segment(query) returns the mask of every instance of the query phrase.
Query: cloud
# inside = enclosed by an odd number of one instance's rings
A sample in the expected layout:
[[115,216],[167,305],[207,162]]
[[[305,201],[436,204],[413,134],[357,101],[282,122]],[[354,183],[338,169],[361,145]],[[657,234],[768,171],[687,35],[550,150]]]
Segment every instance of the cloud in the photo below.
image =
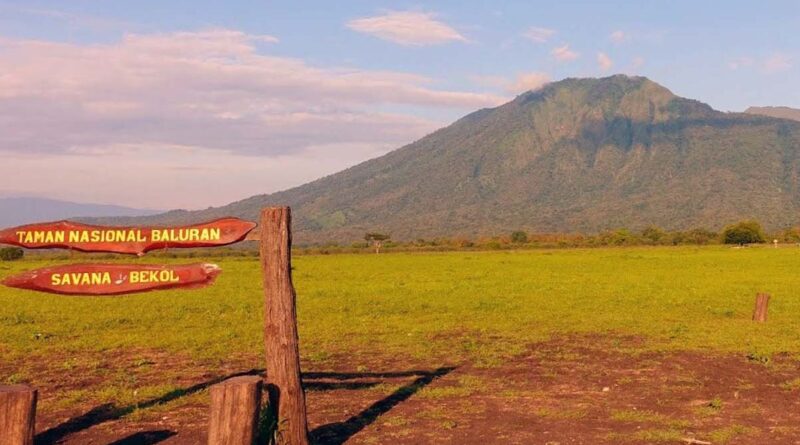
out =
[[738,57],[732,60],[727,63],[728,68],[732,70],[747,69],[759,69],[761,72],[771,74],[787,70],[792,67],[792,56],[781,52],[775,52],[768,56],[761,58],[755,58],[747,56]]
[[436,45],[456,41],[466,42],[467,40],[462,34],[447,24],[435,19],[436,15],[428,12],[394,11],[378,16],[355,19],[348,22],[346,26],[355,31],[375,36],[381,39],[404,45],[415,46]]
[[[323,142],[407,141],[435,125],[408,114],[379,113],[372,110],[378,106],[404,105],[467,110],[500,104],[505,98],[496,95],[431,89],[431,79],[409,73],[314,67],[298,59],[265,55],[256,52],[255,42],[265,41],[265,36],[253,36],[230,30],[124,36],[121,42],[105,45],[84,45],[0,38],[0,73],[0,130],[4,135],[0,151],[29,151],[66,152],[70,147],[116,143],[151,143],[187,145],[264,155],[271,155]],[[58,66],[58,76],[53,75],[53,66]]]
[[792,67],[792,58],[788,55],[780,52],[776,52],[771,55],[764,60],[762,68],[765,72],[770,73],[774,73],[787,70]]
[[603,52],[597,52],[597,59],[598,65],[601,71],[607,71],[611,69],[613,65],[613,62],[609,56]]
[[513,80],[502,76],[470,76],[470,80],[479,85],[488,87],[506,92],[506,93],[516,95],[526,91],[538,89],[550,82],[550,75],[540,72],[519,73]]
[[630,39],[630,36],[626,33],[625,32],[620,30],[616,30],[609,35],[609,38],[613,43],[618,44],[624,43]]
[[277,37],[269,35],[250,35],[248,36],[251,41],[265,43],[277,43],[280,41]]
[[[505,96],[431,88],[435,80],[409,73],[311,65],[300,59],[263,54],[258,43],[275,41],[267,36],[255,36],[232,30],[217,29],[208,31],[131,35],[109,44],[76,44],[0,37],[0,157],[0,174],[21,190],[71,193],[73,199],[109,202],[103,196],[118,196],[127,200],[151,198],[150,207],[170,206],[186,198],[181,187],[168,187],[159,195],[149,181],[160,184],[181,180],[182,176],[170,176],[165,166],[170,163],[187,167],[222,166],[223,170],[208,173],[203,180],[220,186],[213,190],[215,204],[298,184],[335,171],[368,155],[404,145],[446,124],[447,119],[423,118],[417,116],[456,115],[505,102]],[[257,174],[239,184],[237,167],[266,166],[260,180]],[[266,177],[280,169],[278,159],[296,159],[283,164],[303,166],[272,179]],[[141,188],[152,191],[139,196],[129,191]],[[96,185],[101,179],[109,183],[105,189]]]
[[575,60],[579,57],[579,53],[571,50],[568,44],[555,48],[551,51],[551,55],[557,60],[562,62]]
[[550,29],[546,28],[536,27],[530,27],[523,33],[523,37],[524,37],[536,43],[542,43],[546,42],[555,34],[555,30]]
[[531,72],[529,73],[523,73],[518,75],[513,83],[507,86],[506,91],[517,94],[526,91],[538,89],[550,82],[550,78],[547,74],[539,72]]

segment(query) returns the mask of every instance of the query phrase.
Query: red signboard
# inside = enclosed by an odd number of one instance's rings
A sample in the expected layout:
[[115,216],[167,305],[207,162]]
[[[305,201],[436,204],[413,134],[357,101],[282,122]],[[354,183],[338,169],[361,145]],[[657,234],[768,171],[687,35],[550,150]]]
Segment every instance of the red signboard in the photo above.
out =
[[176,288],[196,288],[210,285],[221,272],[220,268],[213,264],[161,265],[86,264],[75,264],[33,270],[9,277],[2,281],[5,286],[66,295],[113,295]]
[[155,227],[111,227],[87,225],[68,221],[34,224],[0,230],[0,244],[8,244],[31,249],[60,248],[71,249],[86,252],[105,252],[144,255],[148,251],[167,248],[213,247],[231,244],[243,240],[257,224],[235,218],[225,218],[191,226],[167,228]]

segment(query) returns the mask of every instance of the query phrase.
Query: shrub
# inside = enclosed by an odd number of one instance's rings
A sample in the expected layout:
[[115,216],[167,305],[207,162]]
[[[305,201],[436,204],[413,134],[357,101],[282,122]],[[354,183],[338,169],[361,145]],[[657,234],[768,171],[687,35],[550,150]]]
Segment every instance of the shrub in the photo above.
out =
[[651,225],[646,228],[641,232],[641,236],[647,243],[652,244],[659,244],[668,238],[667,233],[661,229],[656,226]]
[[779,239],[784,242],[795,243],[800,243],[800,228],[796,227],[786,229],[779,235]]
[[685,233],[685,238],[686,242],[690,244],[703,245],[709,244],[714,242],[720,239],[718,233],[702,228],[696,228],[698,229],[693,229]]
[[15,247],[6,247],[4,248],[0,248],[0,260],[5,261],[12,261],[21,259],[24,255],[23,249]]
[[765,242],[765,236],[759,223],[755,221],[741,221],[741,222],[727,226],[723,232],[723,240],[725,244],[737,244],[741,245],[753,243],[761,243]]
[[523,244],[528,242],[528,236],[526,232],[522,231],[514,231],[511,235],[511,242]]
[[610,231],[601,232],[597,237],[596,242],[600,245],[613,246],[634,245],[638,244],[638,240],[636,236],[627,229],[622,228]]
[[496,240],[492,240],[485,244],[486,248],[494,250],[497,250],[502,248],[502,246],[500,242]]
[[458,248],[466,248],[473,247],[474,243],[470,240],[466,238],[457,238],[453,240],[453,244]]

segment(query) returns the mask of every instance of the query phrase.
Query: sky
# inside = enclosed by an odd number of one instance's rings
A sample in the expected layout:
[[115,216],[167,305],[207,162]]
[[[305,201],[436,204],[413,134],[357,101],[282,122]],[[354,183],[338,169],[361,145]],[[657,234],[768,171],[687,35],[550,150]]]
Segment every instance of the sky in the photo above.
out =
[[699,99],[722,111],[741,111],[751,105],[800,106],[800,1],[674,1],[496,2],[266,1],[138,0],[0,1],[0,186],[0,196],[30,196],[156,209],[205,208],[300,185],[403,146],[479,108],[498,106],[522,92],[568,77],[600,77],[618,73],[647,76],[681,96]]

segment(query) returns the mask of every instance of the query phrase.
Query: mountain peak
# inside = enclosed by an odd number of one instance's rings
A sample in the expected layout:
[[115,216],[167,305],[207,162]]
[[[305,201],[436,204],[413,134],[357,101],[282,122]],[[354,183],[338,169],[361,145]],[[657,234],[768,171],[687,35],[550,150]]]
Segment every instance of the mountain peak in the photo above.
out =
[[642,76],[630,76],[622,73],[618,73],[609,76],[596,78],[594,77],[570,77],[557,81],[549,83],[548,86],[557,87],[565,87],[572,88],[577,87],[604,85],[616,85],[630,89],[640,88],[644,83],[657,84],[646,77]]
[[583,90],[594,89],[596,94],[604,92],[626,93],[646,87],[654,87],[662,89],[671,94],[668,90],[655,82],[643,76],[629,76],[625,74],[615,74],[610,76],[598,78],[589,77],[587,78],[580,78],[572,77],[548,83],[539,88],[522,93],[521,96],[533,93],[534,94],[540,91],[546,94],[552,94],[556,91],[565,89],[572,90]]
[[661,122],[676,118],[687,117],[707,116],[714,111],[711,107],[700,102],[678,97],[668,89],[645,77],[618,74],[601,78],[569,78],[548,84],[539,89],[520,94],[512,103],[521,106],[542,108],[546,114],[559,113],[572,114],[576,119],[575,124],[587,120],[610,120],[621,118],[642,122]]

